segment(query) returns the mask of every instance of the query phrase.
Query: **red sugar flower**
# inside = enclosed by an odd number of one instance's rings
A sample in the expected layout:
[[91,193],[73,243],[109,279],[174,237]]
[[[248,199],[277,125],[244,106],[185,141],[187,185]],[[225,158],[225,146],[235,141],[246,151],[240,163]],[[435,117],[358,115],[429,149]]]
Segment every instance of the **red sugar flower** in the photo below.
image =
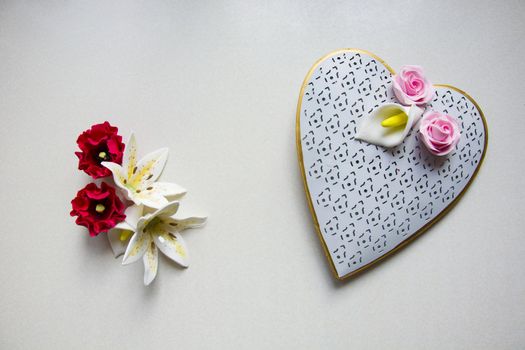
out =
[[82,152],[75,152],[79,159],[79,169],[84,171],[89,175],[95,179],[111,175],[111,171],[101,165],[101,162],[107,161],[121,164],[125,146],[122,142],[122,137],[117,134],[118,128],[111,125],[107,121],[103,123],[94,125],[89,129],[78,136],[77,143]]
[[99,233],[107,231],[126,218],[125,212],[125,206],[116,194],[114,188],[102,182],[100,189],[95,183],[90,183],[78,192],[76,197],[71,201],[72,207],[71,216],[77,216],[76,224],[87,227],[91,236],[97,236]]

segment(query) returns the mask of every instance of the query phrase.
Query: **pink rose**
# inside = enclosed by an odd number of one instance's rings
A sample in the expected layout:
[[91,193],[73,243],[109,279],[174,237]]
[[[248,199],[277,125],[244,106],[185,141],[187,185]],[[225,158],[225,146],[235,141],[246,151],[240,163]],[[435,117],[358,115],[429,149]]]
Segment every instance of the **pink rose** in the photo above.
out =
[[419,132],[425,145],[432,154],[439,156],[445,155],[451,152],[455,147],[459,141],[461,133],[460,132],[460,128],[457,120],[451,116],[435,111],[429,111],[423,115],[420,123]]
[[405,105],[422,104],[429,102],[432,98],[434,94],[434,89],[432,85],[424,75],[422,68],[420,66],[410,65],[406,65],[401,68],[401,72],[393,77],[393,88],[395,95],[399,102]]

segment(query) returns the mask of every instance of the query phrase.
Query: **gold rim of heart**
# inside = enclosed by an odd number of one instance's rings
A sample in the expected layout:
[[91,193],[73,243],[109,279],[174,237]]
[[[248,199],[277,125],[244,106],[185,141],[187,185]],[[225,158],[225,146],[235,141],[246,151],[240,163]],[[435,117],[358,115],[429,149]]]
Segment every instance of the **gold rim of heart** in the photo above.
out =
[[317,217],[312,201],[306,178],[301,141],[300,121],[302,100],[304,95],[304,91],[312,75],[318,66],[328,58],[336,54],[349,52],[360,53],[372,57],[380,62],[395,76],[395,71],[382,59],[371,52],[365,50],[353,48],[342,49],[331,52],[319,59],[311,68],[305,78],[301,87],[297,108],[296,117],[296,143],[299,165],[303,181],[304,188],[317,235],[321,243],[332,272],[336,279],[341,281],[357,275],[387,258],[391,256],[409,244],[442,218],[453,208],[462,197],[469,187],[476,176],[484,160],[488,143],[488,129],[486,120],[481,109],[475,100],[468,94],[464,91],[453,86],[445,84],[434,84],[435,87],[442,87],[457,91],[466,97],[472,102],[479,112],[482,120],[485,133],[484,146],[483,152],[479,163],[467,184],[455,199],[433,219],[407,239],[390,251],[358,269],[343,276],[338,276],[335,266],[325,241],[322,235]]

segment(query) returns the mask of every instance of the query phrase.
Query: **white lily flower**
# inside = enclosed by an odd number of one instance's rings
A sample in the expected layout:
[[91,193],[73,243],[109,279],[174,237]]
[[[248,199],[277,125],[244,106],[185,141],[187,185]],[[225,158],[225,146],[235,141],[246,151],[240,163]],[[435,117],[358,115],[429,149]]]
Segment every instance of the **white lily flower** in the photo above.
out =
[[134,134],[131,135],[125,148],[122,165],[111,162],[100,163],[112,172],[115,184],[119,187],[127,198],[138,205],[143,205],[153,208],[160,208],[168,203],[166,196],[174,197],[175,196],[180,197],[186,193],[185,189],[173,183],[159,182],[155,182],[162,172],[166,163],[168,154],[168,148],[163,148],[150,153],[137,162],[137,150]]
[[204,225],[206,221],[206,217],[196,217],[178,218],[174,217],[179,207],[179,202],[174,201],[167,204],[152,213],[141,217],[136,222],[137,214],[143,209],[139,206],[134,206],[129,209],[129,217],[127,217],[125,222],[118,225],[107,234],[114,252],[119,251],[126,240],[127,232],[131,231],[134,232],[126,248],[123,260],[123,266],[137,261],[142,258],[145,267],[144,284],[149,285],[154,279],[157,273],[158,267],[158,249],[169,258],[184,267],[188,267],[188,252],[185,244],[180,232],[185,229],[198,227]]

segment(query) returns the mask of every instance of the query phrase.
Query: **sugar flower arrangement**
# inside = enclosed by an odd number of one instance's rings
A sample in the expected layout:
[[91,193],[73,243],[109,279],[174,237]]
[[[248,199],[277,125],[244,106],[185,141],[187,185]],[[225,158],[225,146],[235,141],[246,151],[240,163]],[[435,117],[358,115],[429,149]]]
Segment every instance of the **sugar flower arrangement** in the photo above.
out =
[[426,104],[431,101],[435,93],[434,87],[426,77],[421,66],[407,65],[402,67],[400,73],[393,76],[392,81],[392,88],[395,96],[399,103],[388,103],[381,105],[372,111],[369,115],[365,117],[355,138],[380,146],[391,147],[399,145],[405,138],[413,127],[421,119],[419,126],[419,133],[423,143],[431,154],[438,156],[444,156],[452,152],[459,141],[461,134],[458,120],[452,116],[433,110],[424,111]]
[[80,190],[71,202],[72,208],[70,215],[76,217],[76,224],[86,227],[92,237],[105,233],[116,258],[124,254],[123,265],[129,264],[142,259],[145,268],[144,284],[149,285],[156,276],[158,268],[158,250],[183,267],[188,267],[188,252],[180,232],[188,228],[195,228],[205,224],[206,216],[181,217],[177,215],[180,204],[179,200],[186,193],[185,189],[173,183],[158,181],[166,163],[169,149],[163,148],[147,154],[138,160],[137,147],[134,134],[130,135],[128,142],[124,144],[117,128],[107,121],[93,126],[78,136],[77,143],[80,151],[75,153],[79,159],[78,168],[93,178],[95,182],[90,183]]

